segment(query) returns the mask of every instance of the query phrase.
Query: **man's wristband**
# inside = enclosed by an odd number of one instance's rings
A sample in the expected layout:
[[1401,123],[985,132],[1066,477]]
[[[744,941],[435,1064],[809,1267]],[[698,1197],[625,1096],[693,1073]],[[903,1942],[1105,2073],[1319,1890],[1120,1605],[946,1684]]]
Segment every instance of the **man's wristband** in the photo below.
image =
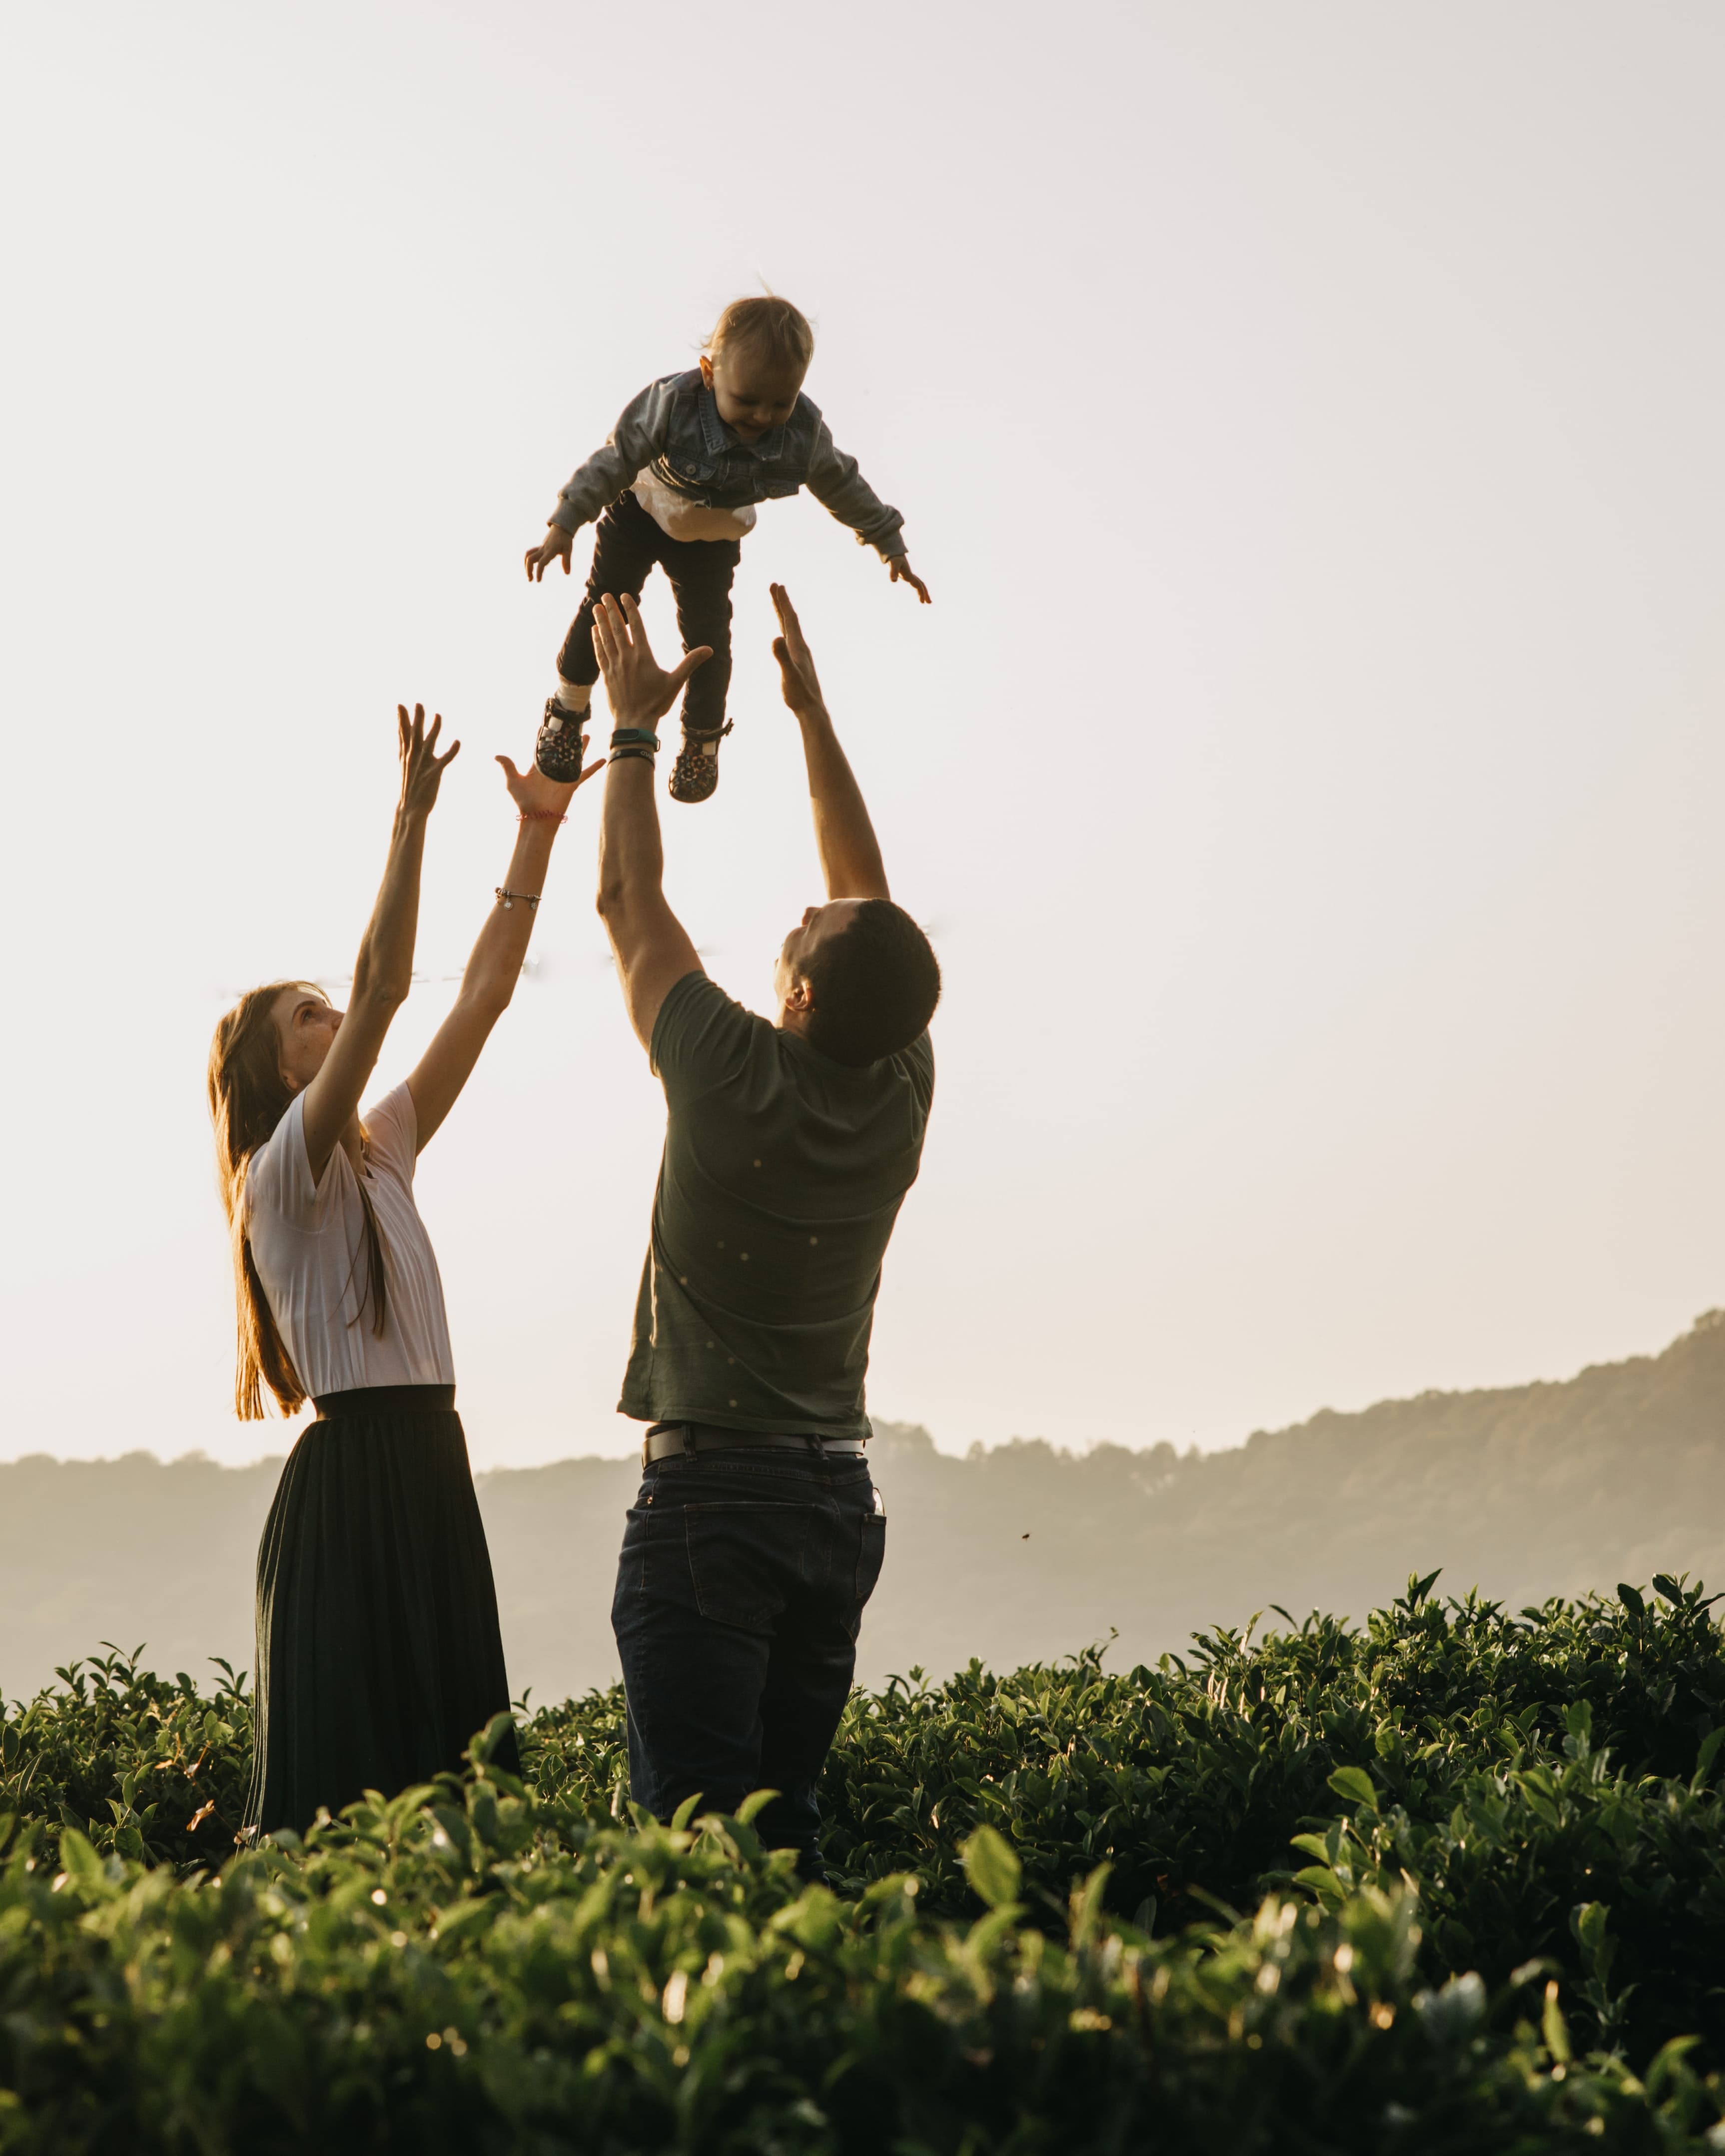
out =
[[613,750],[629,746],[641,746],[655,752],[661,746],[656,736],[651,730],[636,727],[622,727],[613,731],[608,745]]
[[607,758],[607,764],[614,764],[620,761],[637,758],[652,763],[653,752],[644,746],[627,745],[612,750]]

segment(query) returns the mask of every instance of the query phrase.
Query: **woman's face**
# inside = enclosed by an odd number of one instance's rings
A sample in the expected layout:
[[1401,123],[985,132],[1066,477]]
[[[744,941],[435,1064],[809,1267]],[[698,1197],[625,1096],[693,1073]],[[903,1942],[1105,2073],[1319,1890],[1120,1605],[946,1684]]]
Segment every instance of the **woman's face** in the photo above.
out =
[[296,1095],[317,1075],[344,1016],[318,993],[293,987],[280,992],[271,1012],[277,1032],[280,1069],[285,1081]]

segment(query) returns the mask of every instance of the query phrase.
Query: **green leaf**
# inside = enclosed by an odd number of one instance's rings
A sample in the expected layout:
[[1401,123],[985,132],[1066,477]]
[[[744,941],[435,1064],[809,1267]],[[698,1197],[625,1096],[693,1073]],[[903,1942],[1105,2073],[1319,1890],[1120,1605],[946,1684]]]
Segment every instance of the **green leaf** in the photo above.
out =
[[[1697,1785],[1702,1783],[1710,1770],[1722,1743],[1725,1742],[1725,1725],[1711,1730],[1702,1740],[1698,1751],[1694,1780]],[[0,1822],[0,1848],[3,1848],[5,1840],[4,1822]]]
[[1327,1908],[1337,1909],[1346,1899],[1347,1889],[1331,1870],[1322,1867],[1307,1867],[1294,1874],[1295,1882],[1307,1888]]
[[[739,1824],[750,1825],[762,1810],[781,1793],[770,1789],[753,1791],[745,1797],[738,1807],[735,1816]],[[680,1814],[673,1825],[687,1824],[680,1817]]]
[[483,1926],[494,1920],[499,1911],[498,1901],[490,1897],[474,1897],[437,1912],[436,1930],[439,1939],[447,1940],[467,1930]]
[[71,1826],[63,1827],[60,1837],[60,1861],[66,1873],[81,1889],[90,1890],[100,1887],[105,1880],[102,1861],[85,1835]]
[[1644,1599],[1638,1590],[1627,1584],[1620,1582],[1615,1590],[1620,1604],[1632,1616],[1639,1620],[1645,1615],[1645,1606]]
[[1672,2037],[1660,2050],[1646,2070],[1645,2082],[1650,2096],[1656,2099],[1662,2097],[1670,2084],[1681,2080],[1688,2052],[1701,2042],[1699,2035],[1686,2035]]
[[1568,2029],[1558,2004],[1558,1985],[1554,1979],[1547,1983],[1542,2022],[1542,2032],[1546,2047],[1555,2060],[1567,2065],[1573,2055]]
[[1378,1791],[1371,1775],[1358,1766],[1344,1766],[1335,1770],[1327,1779],[1327,1786],[1344,1800],[1375,1810],[1378,1803]]
[[1076,1887],[1070,1899],[1070,1936],[1074,1948],[1085,1946],[1093,1936],[1101,1915],[1103,1894],[1113,1866],[1105,1862],[1093,1869],[1081,1890]]
[[961,1855],[966,1875],[973,1891],[990,1908],[999,1909],[1016,1900],[1021,1876],[1021,1864],[1016,1853],[996,1830],[986,1825],[978,1827],[962,1846]]
[[1653,1576],[1652,1584],[1656,1593],[1675,1607],[1681,1607],[1683,1600],[1683,1591],[1680,1584],[1668,1573],[1659,1573]]

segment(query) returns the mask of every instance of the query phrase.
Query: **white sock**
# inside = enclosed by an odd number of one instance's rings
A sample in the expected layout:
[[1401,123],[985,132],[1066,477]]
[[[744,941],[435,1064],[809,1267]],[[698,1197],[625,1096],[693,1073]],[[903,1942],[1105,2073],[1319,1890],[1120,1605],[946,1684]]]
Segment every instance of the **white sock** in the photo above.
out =
[[578,685],[568,682],[559,676],[554,700],[565,710],[577,713],[584,713],[589,703],[593,691],[592,685]]

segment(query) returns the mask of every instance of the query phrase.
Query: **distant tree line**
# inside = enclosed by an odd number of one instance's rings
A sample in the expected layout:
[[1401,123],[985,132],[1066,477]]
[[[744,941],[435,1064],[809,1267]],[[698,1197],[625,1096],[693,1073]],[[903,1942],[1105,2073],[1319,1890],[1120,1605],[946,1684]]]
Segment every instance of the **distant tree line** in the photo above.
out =
[[[1714,1312],[1659,1355],[1591,1368],[1569,1381],[1387,1402],[1354,1414],[1332,1413],[1212,1454],[1101,1445],[1079,1455],[1025,1439],[953,1457],[916,1425],[878,1424],[876,1471],[889,1514],[889,1563],[865,1624],[859,1679],[870,1683],[916,1666],[941,1676],[977,1656],[1004,1669],[1110,1638],[1115,1664],[1151,1659],[1209,1624],[1242,1625],[1257,1610],[1364,1612],[1394,1598],[1411,1573],[1441,1568],[1445,1590],[1478,1588],[1512,1606],[1683,1572],[1725,1585],[1725,1315]],[[0,1466],[0,1691],[14,1698],[49,1681],[54,1666],[108,1639],[204,1679],[212,1654],[250,1666],[252,1557],[280,1462],[236,1470],[135,1453],[108,1462],[62,1462],[39,1455]],[[634,1460],[588,1458],[479,1477],[514,1683],[543,1701],[612,1680],[608,1614],[619,1529],[637,1476]]]

